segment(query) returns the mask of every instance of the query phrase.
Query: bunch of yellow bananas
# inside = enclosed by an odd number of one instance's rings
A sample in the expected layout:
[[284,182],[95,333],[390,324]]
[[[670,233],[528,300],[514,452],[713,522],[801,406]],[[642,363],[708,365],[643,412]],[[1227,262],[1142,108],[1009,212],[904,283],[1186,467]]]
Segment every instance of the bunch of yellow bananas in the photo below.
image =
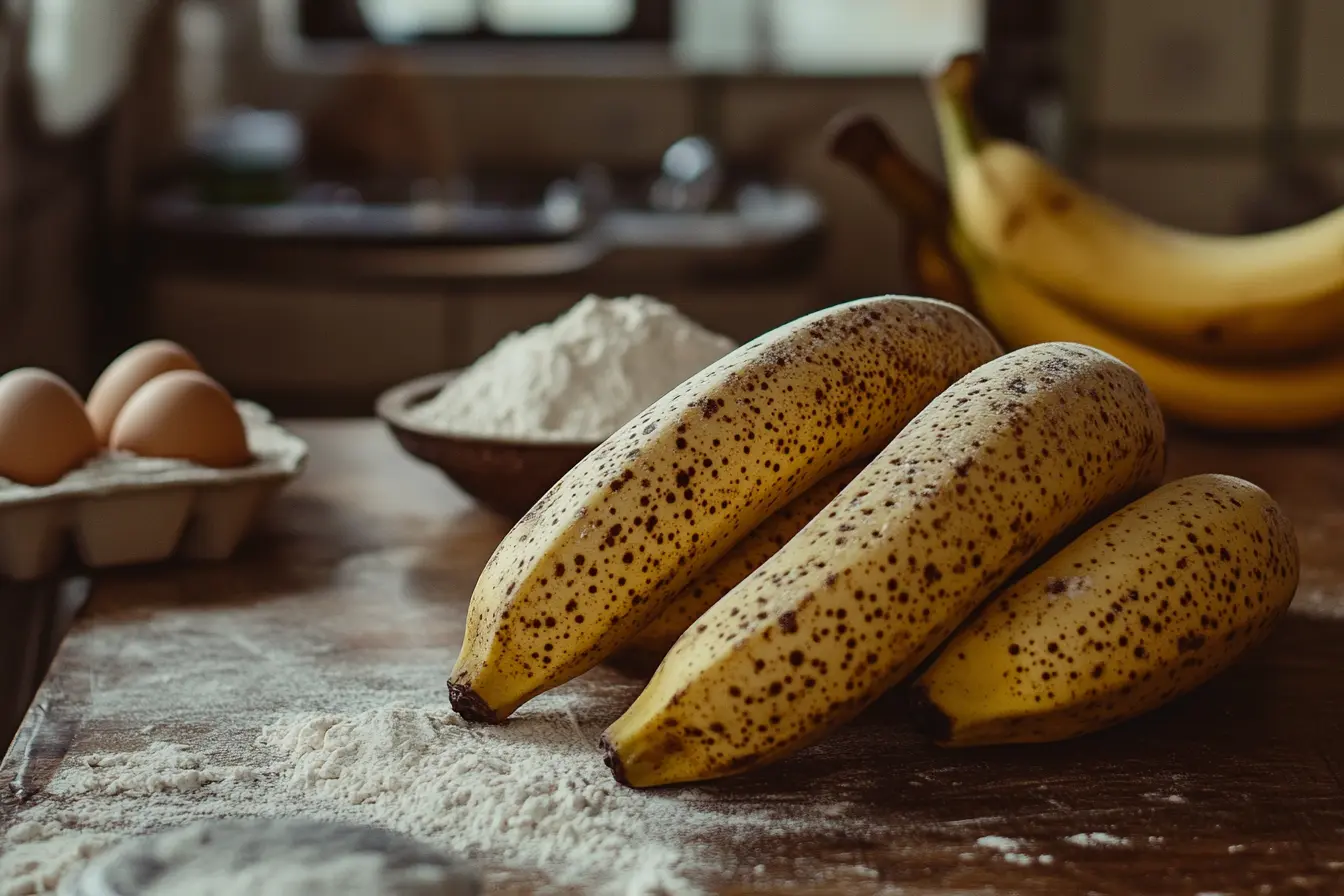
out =
[[871,178],[919,229],[919,272],[948,298],[961,297],[1011,346],[1066,339],[1100,348],[1138,369],[1170,415],[1205,427],[1244,430],[1282,430],[1321,426],[1344,419],[1344,208],[1302,225],[1263,235],[1215,236],[1168,228],[1119,208],[1070,180],[1030,149],[1012,141],[980,138],[968,100],[977,72],[977,56],[955,57],[930,83],[948,178],[946,193],[908,160],[872,120],[853,121],[837,132],[832,149]]
[[1271,498],[1251,483],[1213,474],[1163,484],[1166,428],[1159,404],[1187,420],[1227,427],[1276,428],[1323,424],[1344,415],[1344,349],[1333,355],[1344,318],[1344,211],[1286,233],[1234,239],[1182,234],[1139,220],[1082,191],[1019,145],[975,139],[966,105],[975,59],[961,56],[933,83],[951,190],[919,171],[871,119],[854,121],[837,133],[833,149],[869,177],[917,223],[917,269],[942,297],[973,308],[1016,350],[1009,352],[966,310],[931,299],[885,296],[837,305],[766,333],[690,379],[638,416],[572,469],[512,530],[493,554],[472,595],[464,644],[448,683],[455,710],[472,721],[500,722],[532,698],[617,655],[658,663],[644,691],[602,738],[608,764],[619,779],[636,787],[708,779],[757,768],[813,743],[929,662],[912,686],[917,717],[933,740],[948,746],[1054,740],[1088,733],[1147,711],[1208,680],[1261,640],[1288,608],[1300,576],[1293,528]]
[[618,779],[637,787],[706,779],[758,768],[819,740],[938,654],[914,686],[920,718],[933,739],[949,745],[1058,739],[1089,732],[1152,709],[1209,679],[1265,636],[1285,611],[1298,583],[1298,556],[1291,526],[1269,496],[1248,482],[1221,476],[1192,476],[1160,488],[1166,453],[1165,424],[1155,396],[1132,367],[1090,346],[1053,341],[1004,354],[991,333],[963,309],[932,299],[885,296],[830,307],[760,336],[672,390],[583,459],[510,531],[488,562],[472,595],[464,643],[448,684],[453,707],[471,721],[501,722],[529,700],[624,651],[661,660],[642,694],[603,736],[606,760]]

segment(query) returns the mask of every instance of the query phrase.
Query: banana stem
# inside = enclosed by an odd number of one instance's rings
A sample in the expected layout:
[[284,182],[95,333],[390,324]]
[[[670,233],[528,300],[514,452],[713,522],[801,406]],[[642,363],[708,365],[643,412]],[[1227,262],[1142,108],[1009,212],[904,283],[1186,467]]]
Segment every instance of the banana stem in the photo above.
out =
[[949,183],[956,175],[956,163],[975,154],[982,139],[972,111],[972,91],[980,69],[980,60],[978,54],[963,54],[955,57],[930,79],[931,97],[943,149]]
[[833,127],[829,143],[832,156],[850,165],[876,188],[879,192],[908,222],[910,233],[907,261],[916,277],[931,294],[967,308],[975,306],[974,290],[946,241],[953,222],[950,199],[944,186],[909,157],[881,124],[872,115],[848,116]]
[[868,114],[844,119],[834,126],[829,143],[830,152],[836,158],[847,163],[866,179],[904,216],[919,229],[940,234],[945,229],[950,218],[950,204],[945,188],[908,156],[880,122]]

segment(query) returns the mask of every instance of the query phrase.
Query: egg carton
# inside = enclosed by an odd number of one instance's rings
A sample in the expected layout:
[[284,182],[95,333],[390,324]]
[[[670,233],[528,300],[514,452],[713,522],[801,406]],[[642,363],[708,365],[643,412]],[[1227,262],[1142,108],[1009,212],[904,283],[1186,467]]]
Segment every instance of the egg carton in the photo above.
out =
[[33,487],[0,478],[0,577],[21,581],[37,579],[56,570],[72,540],[80,560],[89,567],[100,568],[158,562],[174,556],[202,560],[220,560],[231,556],[269,499],[303,471],[309,450],[301,439],[276,424],[267,409],[240,400],[235,404],[245,425],[253,462],[241,468],[215,469],[177,460],[140,457],[107,451],[49,486]]

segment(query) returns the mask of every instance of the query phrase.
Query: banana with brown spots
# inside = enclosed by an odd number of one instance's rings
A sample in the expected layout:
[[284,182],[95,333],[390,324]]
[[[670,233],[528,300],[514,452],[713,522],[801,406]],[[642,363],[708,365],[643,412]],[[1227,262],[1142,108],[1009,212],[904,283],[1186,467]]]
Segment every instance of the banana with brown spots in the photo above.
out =
[[670,599],[766,518],[833,471],[879,450],[938,393],[1001,351],[989,332],[961,308],[934,300],[889,296],[851,302],[822,310],[758,337],[680,385],[624,426],[567,473],[506,536],[485,567],[470,601],[464,643],[448,684],[456,712],[474,721],[501,721],[529,699],[597,665],[653,619]]
[[764,521],[707,570],[693,581],[663,609],[659,615],[627,643],[622,652],[646,668],[662,658],[682,634],[722,597],[780,549],[823,509],[867,464],[859,463],[848,466],[830,475]]
[[902,679],[1043,545],[1089,514],[1157,485],[1164,469],[1166,431],[1156,401],[1135,372],[1107,354],[1076,344],[1052,343],[1028,347],[988,363],[935,398],[803,531],[714,606],[673,647],[637,701],[603,735],[608,763],[618,779],[637,787],[713,778],[760,767],[819,739]]
[[1267,635],[1292,601],[1299,577],[1298,549],[1291,524],[1269,495],[1254,485],[1227,475],[1196,475],[1165,485],[1103,520],[990,602],[967,628],[954,637],[917,683],[914,694],[922,725],[934,740],[948,746],[1055,741],[1089,733],[1154,709],[1217,675]]

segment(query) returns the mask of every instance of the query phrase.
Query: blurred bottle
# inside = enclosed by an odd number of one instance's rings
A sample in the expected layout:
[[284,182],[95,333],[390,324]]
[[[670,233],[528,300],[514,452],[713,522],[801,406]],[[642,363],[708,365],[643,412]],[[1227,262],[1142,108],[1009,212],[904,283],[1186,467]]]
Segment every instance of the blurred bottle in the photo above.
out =
[[768,16],[769,0],[683,0],[677,8],[675,51],[679,63],[694,71],[715,72],[751,71],[764,62],[768,47],[762,37],[762,20]]
[[178,83],[179,118],[188,133],[192,133],[223,113],[226,107],[225,87],[227,52],[227,23],[223,12],[213,0],[183,0],[178,9],[177,28],[180,49]]

